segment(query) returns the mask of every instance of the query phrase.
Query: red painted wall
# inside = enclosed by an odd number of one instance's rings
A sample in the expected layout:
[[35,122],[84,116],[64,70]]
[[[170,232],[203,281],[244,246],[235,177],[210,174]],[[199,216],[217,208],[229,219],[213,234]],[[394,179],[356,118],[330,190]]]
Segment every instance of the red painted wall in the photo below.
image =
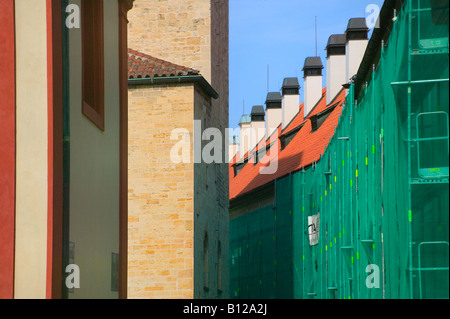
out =
[[1,46],[0,53],[0,299],[13,298],[14,276],[14,233],[15,211],[15,54],[14,31],[14,0],[0,0],[0,42]]
[[46,13],[47,25],[47,69],[48,99],[48,211],[47,234],[48,239],[47,246],[47,280],[46,295],[47,299],[51,299],[52,295],[53,247],[53,54],[52,50],[53,40],[52,25],[53,27],[52,18],[53,20],[52,4],[52,0],[47,0],[46,5],[47,9]]

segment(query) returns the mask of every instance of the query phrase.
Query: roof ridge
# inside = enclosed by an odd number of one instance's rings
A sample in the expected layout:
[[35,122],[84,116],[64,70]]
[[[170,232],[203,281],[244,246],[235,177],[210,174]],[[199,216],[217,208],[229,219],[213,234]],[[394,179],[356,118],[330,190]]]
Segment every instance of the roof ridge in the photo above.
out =
[[[345,101],[345,90],[341,90],[340,92],[333,100],[336,105],[332,104],[326,105],[325,95],[322,96],[321,103],[319,107],[314,114],[310,114],[311,116],[319,114],[323,111],[330,112],[329,116],[325,118],[324,122],[313,133],[310,119],[305,119],[301,122],[297,121],[291,129],[280,134],[278,138],[273,145],[277,146],[277,152],[267,154],[269,162],[274,161],[278,164],[275,174],[261,174],[260,168],[267,165],[267,160],[264,162],[261,161],[253,165],[244,165],[240,173],[236,175],[233,167],[234,162],[229,163],[230,191],[229,198],[234,199],[238,198],[273,181],[293,172],[309,167],[313,162],[317,162],[322,156],[327,149],[332,138],[335,134],[337,125],[341,116]],[[287,134],[296,132],[291,142],[283,148],[281,144],[281,136]],[[256,152],[265,147],[260,141],[252,151]],[[247,162],[253,155],[250,151],[245,154]],[[277,130],[281,130],[281,125],[279,125]],[[322,90],[326,92],[326,86]],[[267,138],[265,144],[267,148]],[[238,159],[237,155],[234,160]]]
[[150,55],[128,47],[128,59],[129,77],[133,78],[146,77],[175,76],[184,75],[182,76],[191,75],[201,75],[200,71],[195,69],[167,61]]
[[142,59],[143,58],[149,61],[152,61],[164,64],[169,64],[169,65],[187,69],[189,70],[193,70],[199,73],[200,71],[197,70],[193,68],[184,66],[179,64],[174,63],[163,59],[155,57],[145,53],[129,48],[128,51],[129,54],[134,55]]

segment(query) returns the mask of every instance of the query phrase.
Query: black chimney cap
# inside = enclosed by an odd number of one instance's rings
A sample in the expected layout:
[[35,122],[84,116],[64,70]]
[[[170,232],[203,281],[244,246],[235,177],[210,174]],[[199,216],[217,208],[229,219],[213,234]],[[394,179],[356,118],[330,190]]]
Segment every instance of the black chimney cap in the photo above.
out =
[[251,116],[258,115],[263,115],[264,117],[265,113],[264,108],[262,105],[255,105],[257,106],[253,106],[251,114]]
[[326,48],[327,49],[331,47],[341,47],[346,45],[346,35],[344,34],[334,34],[329,37],[328,42]]
[[285,89],[291,89],[289,88],[295,89],[299,89],[300,87],[298,80],[298,78],[294,77],[296,78],[286,78],[284,79],[282,88]]
[[369,30],[366,23],[366,19],[364,18],[351,18],[348,23],[346,32],[351,31],[367,31]]
[[281,102],[282,101],[282,97],[280,93],[281,92],[269,92],[267,95],[266,101],[265,103],[277,102]]
[[322,69],[324,68],[320,57],[307,57],[305,60],[304,66],[302,70],[303,71],[306,69]]
[[367,40],[368,36],[368,32],[369,30],[366,23],[366,19],[364,18],[353,18],[349,20],[346,32],[345,31],[347,41],[352,40]]

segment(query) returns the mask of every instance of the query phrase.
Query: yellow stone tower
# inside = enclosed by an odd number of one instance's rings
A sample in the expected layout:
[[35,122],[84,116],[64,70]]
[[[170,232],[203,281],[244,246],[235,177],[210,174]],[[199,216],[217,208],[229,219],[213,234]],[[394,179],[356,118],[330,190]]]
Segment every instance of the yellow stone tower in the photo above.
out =
[[[198,89],[192,92],[192,85],[167,85],[129,86],[129,159],[128,298],[228,298],[228,175],[228,170],[225,157],[225,129],[228,125],[228,0],[135,0],[133,9],[129,13],[128,47],[161,60],[197,70],[219,95],[217,99],[208,98]],[[204,130],[209,127],[218,128],[222,134],[222,163],[204,163],[174,164],[169,161],[168,151],[174,142],[170,140],[171,131],[176,128],[186,128],[194,140],[194,120],[198,120]],[[209,142],[203,140],[202,147]]]

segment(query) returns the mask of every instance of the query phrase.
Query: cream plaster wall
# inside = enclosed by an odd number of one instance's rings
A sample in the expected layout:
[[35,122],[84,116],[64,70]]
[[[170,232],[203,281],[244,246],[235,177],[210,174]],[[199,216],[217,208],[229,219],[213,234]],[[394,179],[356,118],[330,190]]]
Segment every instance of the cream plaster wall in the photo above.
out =
[[48,122],[47,79],[47,53],[46,0],[41,0],[15,1],[16,53],[16,197],[16,226],[14,280],[14,297],[19,299],[30,298],[45,298],[46,294],[47,236],[48,195]]

